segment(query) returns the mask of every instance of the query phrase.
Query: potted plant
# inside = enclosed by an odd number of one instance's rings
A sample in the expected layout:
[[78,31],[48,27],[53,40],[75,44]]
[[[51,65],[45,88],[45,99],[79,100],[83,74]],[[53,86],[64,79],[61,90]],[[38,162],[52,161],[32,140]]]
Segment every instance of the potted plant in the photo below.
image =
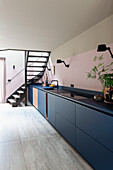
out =
[[94,62],[96,62],[96,65],[94,66],[93,67],[87,74],[87,77],[90,78],[96,79],[96,78],[101,82],[103,89],[103,93],[105,89],[105,87],[110,87],[112,86],[113,88],[113,70],[112,65],[113,67],[113,62],[112,62],[109,64],[105,64],[103,61],[103,57],[102,55],[98,57],[99,56],[96,56],[94,58]]

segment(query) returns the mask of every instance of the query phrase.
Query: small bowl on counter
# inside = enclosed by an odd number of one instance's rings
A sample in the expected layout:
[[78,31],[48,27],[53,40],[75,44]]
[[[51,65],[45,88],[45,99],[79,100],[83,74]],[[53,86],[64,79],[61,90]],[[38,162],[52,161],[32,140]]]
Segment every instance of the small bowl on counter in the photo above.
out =
[[102,95],[95,95],[94,98],[95,101],[100,101],[100,102],[104,101],[104,96]]

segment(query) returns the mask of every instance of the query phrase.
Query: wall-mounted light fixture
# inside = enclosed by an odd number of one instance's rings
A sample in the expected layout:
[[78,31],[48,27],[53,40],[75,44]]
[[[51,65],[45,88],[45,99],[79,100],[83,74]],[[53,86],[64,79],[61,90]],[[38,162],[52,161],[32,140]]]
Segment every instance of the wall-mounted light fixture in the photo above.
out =
[[110,49],[110,47],[106,47],[106,44],[101,44],[99,45],[98,46],[97,51],[100,52],[108,50],[110,52],[112,59],[113,57],[113,55]]
[[69,64],[66,64],[65,61],[61,60],[62,59],[57,59],[57,62],[55,63],[64,63],[65,67],[69,68]]
[[15,65],[13,65],[13,69],[15,69]]
[[50,67],[49,69],[47,65],[47,70],[50,71],[51,71]]

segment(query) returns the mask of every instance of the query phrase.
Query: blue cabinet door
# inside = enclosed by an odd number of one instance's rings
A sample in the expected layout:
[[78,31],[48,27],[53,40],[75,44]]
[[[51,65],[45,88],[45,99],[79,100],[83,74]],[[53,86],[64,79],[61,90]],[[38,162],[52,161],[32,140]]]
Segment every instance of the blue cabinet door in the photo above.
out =
[[113,117],[100,112],[86,107],[78,104],[76,106],[76,126],[78,127],[90,136],[92,137],[103,145],[110,150],[113,151]]
[[44,91],[40,90],[38,90],[38,110],[42,113],[45,118],[46,115],[46,93]]
[[75,108],[76,104],[75,103],[68,100],[60,97],[56,97],[56,107],[55,105],[56,109],[56,112],[63,116],[65,118],[69,121],[75,125]]
[[56,112],[56,128],[67,140],[69,142],[75,147],[75,126],[66,119],[61,115],[60,114]]
[[99,143],[92,138],[90,137],[82,131],[80,129],[76,128],[76,148],[81,155],[95,168],[93,169],[100,170],[113,170],[113,153],[107,149]]
[[54,126],[55,126],[55,95],[49,94],[48,92],[48,119],[50,123]]
[[33,104],[33,86],[30,86],[30,92],[31,104]]
[[33,88],[34,87],[30,86],[28,88],[28,98],[31,104],[33,104]]
[[28,86],[28,99],[30,102],[30,86]]

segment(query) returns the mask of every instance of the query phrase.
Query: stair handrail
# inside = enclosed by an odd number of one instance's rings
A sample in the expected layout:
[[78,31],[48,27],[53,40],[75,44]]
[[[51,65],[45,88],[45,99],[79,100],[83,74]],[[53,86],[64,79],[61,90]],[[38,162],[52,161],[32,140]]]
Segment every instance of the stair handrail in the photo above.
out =
[[10,82],[6,83],[6,86],[8,84],[14,79],[24,70],[26,69],[24,68],[18,72],[11,80],[10,78]]

